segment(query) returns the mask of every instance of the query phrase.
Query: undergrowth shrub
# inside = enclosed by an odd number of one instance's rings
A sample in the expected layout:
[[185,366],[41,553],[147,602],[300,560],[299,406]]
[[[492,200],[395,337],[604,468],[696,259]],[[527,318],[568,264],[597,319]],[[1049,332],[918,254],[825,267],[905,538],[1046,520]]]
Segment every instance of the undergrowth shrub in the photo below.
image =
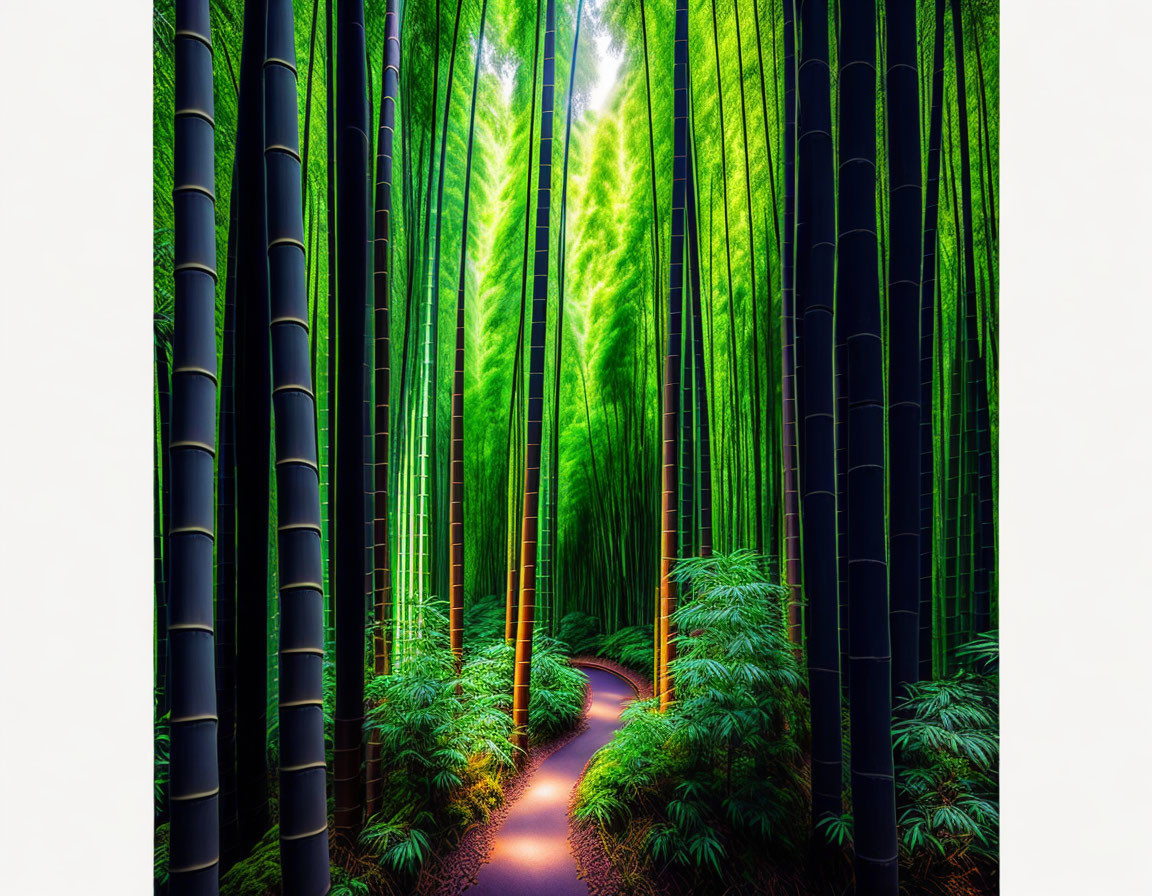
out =
[[962,671],[947,679],[920,682],[909,686],[907,696],[897,702],[893,727],[901,863],[920,879],[966,872],[977,865],[995,866],[999,851],[998,646],[995,632],[983,635],[957,652],[979,672]]
[[678,656],[671,665],[677,700],[662,714],[656,699],[635,703],[624,712],[624,725],[593,760],[577,792],[575,817],[595,822],[619,838],[637,824],[648,827],[646,842],[651,860],[686,874],[696,889],[738,885],[770,853],[794,859],[806,836],[806,797],[800,745],[805,739],[807,713],[801,694],[803,679],[788,638],[783,609],[785,590],[764,580],[759,559],[749,552],[680,561],[676,573],[683,601],[673,618],[678,630]]
[[571,728],[582,717],[587,679],[581,671],[571,666],[565,658],[561,647],[551,639],[541,636],[533,643],[529,705],[529,730],[530,742],[546,741]]
[[505,598],[500,594],[471,599],[464,608],[464,622],[463,634],[465,644],[483,644],[503,639],[505,622]]
[[556,630],[556,639],[571,656],[595,655],[601,642],[601,629],[599,621],[591,615],[578,611],[573,611],[562,617]]
[[[415,607],[419,649],[408,650],[389,675],[369,676],[365,694],[370,707],[365,720],[380,740],[383,775],[381,809],[367,822],[359,844],[385,867],[405,880],[413,880],[437,843],[453,831],[484,820],[503,802],[503,784],[516,763],[511,716],[514,650],[501,639],[469,648],[459,677],[448,642],[446,618],[440,605],[427,601]],[[573,725],[582,715],[586,677],[568,664],[556,643],[540,636],[534,642],[529,716],[531,742],[546,740]]]
[[220,896],[269,896],[280,893],[281,885],[281,875],[279,833],[279,825],[274,825],[264,835],[249,855],[236,863],[220,879]]
[[614,633],[601,638],[595,653],[599,656],[605,657],[631,669],[650,676],[652,671],[654,643],[653,626],[634,626],[621,629]]
[[556,638],[561,650],[572,656],[588,655],[606,658],[648,676],[652,674],[653,647],[653,627],[645,625],[627,627],[610,634],[602,633],[599,621],[594,617],[577,610],[564,616],[557,627]]

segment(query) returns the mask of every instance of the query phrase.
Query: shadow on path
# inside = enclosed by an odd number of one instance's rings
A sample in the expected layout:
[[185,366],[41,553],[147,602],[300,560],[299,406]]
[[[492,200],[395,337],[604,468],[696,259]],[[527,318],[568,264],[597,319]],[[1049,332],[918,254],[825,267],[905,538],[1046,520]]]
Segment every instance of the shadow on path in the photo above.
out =
[[477,883],[464,891],[470,896],[587,896],[590,888],[577,875],[577,866],[568,841],[568,807],[573,788],[591,756],[611,739],[613,733],[620,725],[619,716],[624,704],[636,698],[630,686],[615,674],[596,668],[585,667],[593,697],[585,731],[545,760],[536,771],[523,794],[513,807],[495,837],[490,859],[477,873]]

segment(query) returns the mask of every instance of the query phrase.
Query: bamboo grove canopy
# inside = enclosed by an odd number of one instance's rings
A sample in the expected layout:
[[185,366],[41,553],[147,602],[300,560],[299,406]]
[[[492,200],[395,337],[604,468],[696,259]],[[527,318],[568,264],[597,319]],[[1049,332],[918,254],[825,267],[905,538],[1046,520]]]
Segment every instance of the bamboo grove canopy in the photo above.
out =
[[[608,0],[267,0],[177,0],[153,9],[157,720],[170,742],[163,823],[170,825],[170,893],[218,893],[219,877],[277,827],[285,893],[323,893],[330,884],[329,852],[350,847],[382,798],[381,742],[366,723],[374,680],[417,660],[442,628],[457,676],[480,648],[466,639],[468,613],[489,598],[503,608],[503,639],[516,649],[510,704],[516,746],[527,747],[533,653],[574,614],[590,617],[604,634],[643,626],[653,646],[647,666],[663,708],[675,702],[677,562],[751,549],[765,580],[785,586],[777,613],[806,669],[811,728],[811,823],[840,817],[851,792],[859,892],[897,892],[891,709],[911,685],[961,670],[965,642],[997,628],[999,9],[987,0],[612,2]],[[851,782],[842,767],[842,708],[851,715]]]

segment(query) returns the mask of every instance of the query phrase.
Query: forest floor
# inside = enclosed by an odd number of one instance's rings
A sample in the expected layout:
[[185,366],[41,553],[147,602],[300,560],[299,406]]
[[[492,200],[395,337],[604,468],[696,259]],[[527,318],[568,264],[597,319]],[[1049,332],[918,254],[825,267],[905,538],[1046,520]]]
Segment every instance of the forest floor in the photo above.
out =
[[[444,865],[467,871],[437,890],[437,896],[454,896],[464,891],[470,896],[526,896],[543,893],[553,896],[583,896],[602,889],[594,884],[611,868],[577,838],[570,839],[568,810],[575,787],[592,755],[609,741],[620,724],[619,717],[625,703],[636,697],[634,684],[598,664],[583,668],[589,679],[590,699],[586,702],[584,720],[570,735],[557,741],[529,758],[529,764],[508,793],[504,810],[484,826],[469,832],[453,855],[445,857]],[[582,880],[586,873],[592,880]]]

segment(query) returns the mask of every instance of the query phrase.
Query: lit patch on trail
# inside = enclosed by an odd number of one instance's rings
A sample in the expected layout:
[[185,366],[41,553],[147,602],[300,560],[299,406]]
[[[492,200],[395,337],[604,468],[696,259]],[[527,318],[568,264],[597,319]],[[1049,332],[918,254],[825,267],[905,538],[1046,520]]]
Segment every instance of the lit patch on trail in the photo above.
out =
[[559,776],[551,775],[544,775],[534,780],[523,799],[523,803],[566,803],[570,795],[571,784]]
[[507,838],[501,845],[502,851],[506,854],[507,860],[527,867],[546,867],[555,864],[558,857],[567,856],[567,840],[562,838],[558,843],[557,838],[538,835],[523,835]]
[[589,718],[613,721],[619,719],[620,711],[618,707],[606,702],[594,702],[588,713]]

